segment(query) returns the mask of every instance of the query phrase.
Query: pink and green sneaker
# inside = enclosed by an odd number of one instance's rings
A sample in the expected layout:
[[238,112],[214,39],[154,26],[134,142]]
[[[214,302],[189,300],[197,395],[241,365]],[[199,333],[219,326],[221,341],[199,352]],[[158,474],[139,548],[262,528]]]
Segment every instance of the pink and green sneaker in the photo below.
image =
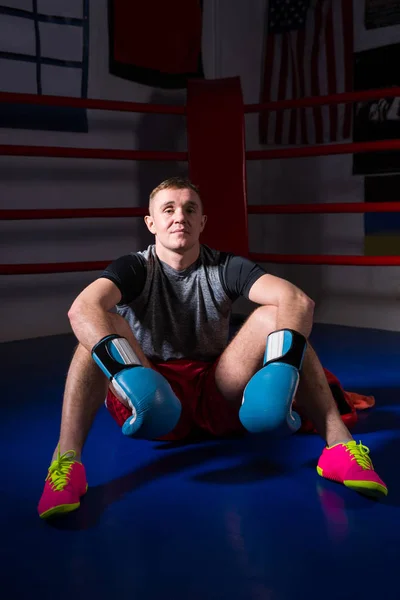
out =
[[51,464],[48,470],[48,474],[46,478],[44,490],[39,502],[38,509],[39,516],[44,519],[61,514],[73,511],[80,506],[80,499],[86,492],[88,488],[85,471],[83,464],[75,460],[76,452],[72,450],[60,455],[59,450],[57,457]]
[[346,443],[340,443],[324,449],[318,462],[317,471],[320,476],[341,483],[357,492],[369,496],[375,497],[386,496],[388,493],[387,487],[375,471],[371,460],[369,456],[369,448],[353,440]]

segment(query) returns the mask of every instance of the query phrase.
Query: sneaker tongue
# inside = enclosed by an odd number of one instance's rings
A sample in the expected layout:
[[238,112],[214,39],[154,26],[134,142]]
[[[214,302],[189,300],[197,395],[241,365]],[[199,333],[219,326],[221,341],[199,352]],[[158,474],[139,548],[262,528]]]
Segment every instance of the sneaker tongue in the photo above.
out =
[[344,444],[347,445],[349,447],[353,447],[357,446],[357,444],[355,440],[352,440]]
[[73,461],[75,459],[76,453],[72,450],[70,450],[61,455],[61,458],[64,459]]

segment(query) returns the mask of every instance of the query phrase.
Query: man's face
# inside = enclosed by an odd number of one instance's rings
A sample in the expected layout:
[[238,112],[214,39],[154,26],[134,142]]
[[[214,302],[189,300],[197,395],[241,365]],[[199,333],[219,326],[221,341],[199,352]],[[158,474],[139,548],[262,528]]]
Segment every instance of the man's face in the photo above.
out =
[[206,220],[206,216],[202,214],[202,207],[201,202],[198,196],[191,188],[186,189],[167,189],[159,191],[153,198],[150,209],[150,216],[145,217],[145,221],[150,232],[156,236],[156,244],[161,244],[164,248],[180,252],[184,252],[191,249],[198,243],[200,234],[204,228]]

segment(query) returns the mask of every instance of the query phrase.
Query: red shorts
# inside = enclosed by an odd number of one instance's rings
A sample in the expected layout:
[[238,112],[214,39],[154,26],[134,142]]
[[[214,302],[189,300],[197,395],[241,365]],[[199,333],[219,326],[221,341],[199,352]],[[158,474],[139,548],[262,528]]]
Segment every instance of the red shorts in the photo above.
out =
[[[153,363],[154,367],[167,379],[182,405],[182,410],[180,420],[174,430],[160,439],[165,440],[181,440],[195,434],[204,433],[217,437],[224,437],[246,433],[239,419],[239,408],[233,403],[227,401],[217,388],[215,381],[215,371],[218,361],[211,363],[181,359],[161,363]],[[325,369],[326,376],[343,421],[351,429],[357,421],[356,405],[354,399],[359,400],[365,398],[356,394],[344,391],[338,379],[331,373]],[[109,388],[106,400],[106,406],[118,425],[122,426],[126,419],[131,415],[131,411],[123,404],[116,397]],[[302,422],[300,432],[307,433],[315,432],[315,428],[312,422],[305,417],[293,401],[293,407],[300,415]],[[358,407],[365,408],[368,404],[362,405],[358,401]]]
[[[162,440],[181,440],[194,434],[202,432],[217,437],[224,437],[244,433],[244,429],[239,419],[239,410],[238,406],[226,400],[217,388],[215,381],[215,371],[218,361],[211,363],[182,359],[177,359],[162,363],[153,363],[154,368],[166,378],[182,405],[182,410],[180,419],[174,430],[162,438]],[[118,425],[122,426],[125,421],[131,414],[131,410],[119,401],[109,388],[106,400],[106,406]]]

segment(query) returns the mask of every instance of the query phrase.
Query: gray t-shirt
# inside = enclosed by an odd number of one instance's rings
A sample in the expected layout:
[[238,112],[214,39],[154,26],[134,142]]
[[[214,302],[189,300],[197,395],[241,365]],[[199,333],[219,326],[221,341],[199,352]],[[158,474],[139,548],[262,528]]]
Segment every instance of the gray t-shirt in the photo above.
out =
[[232,303],[241,295],[247,297],[252,284],[265,272],[261,267],[245,258],[217,251],[204,245],[200,245],[200,255],[196,262],[182,271],[177,271],[159,259],[155,250],[155,245],[150,245],[146,250],[121,257],[109,265],[101,276],[110,279],[121,290],[122,298],[115,310],[126,319],[146,356],[154,362],[183,358],[205,361],[214,361],[227,346]]

